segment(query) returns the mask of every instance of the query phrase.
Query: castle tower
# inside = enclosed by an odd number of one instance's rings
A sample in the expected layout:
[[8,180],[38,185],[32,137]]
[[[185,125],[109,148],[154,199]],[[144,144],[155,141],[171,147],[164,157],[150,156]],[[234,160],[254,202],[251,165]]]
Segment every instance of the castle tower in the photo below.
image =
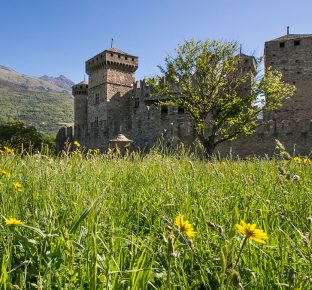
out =
[[119,132],[120,128],[125,131],[130,124],[130,96],[133,89],[133,85],[135,78],[134,74],[138,67],[138,58],[115,48],[110,48],[86,61],[86,72],[89,76],[88,114],[88,124],[89,132],[92,143],[106,147],[108,146],[108,140]]
[[271,119],[278,121],[287,120],[311,119],[312,115],[312,34],[289,34],[289,29],[287,29],[287,34],[283,36],[265,43],[265,66],[266,68],[270,66],[280,71],[283,75],[283,80],[288,83],[296,86],[296,93],[288,100],[284,104],[281,108],[273,112],[268,112],[263,115],[266,120]]
[[87,100],[88,94],[88,84],[86,81],[82,81],[72,87],[72,93],[74,97],[74,120],[75,128],[74,132],[75,138],[81,142],[82,136],[86,129],[87,125],[87,110],[88,104]]

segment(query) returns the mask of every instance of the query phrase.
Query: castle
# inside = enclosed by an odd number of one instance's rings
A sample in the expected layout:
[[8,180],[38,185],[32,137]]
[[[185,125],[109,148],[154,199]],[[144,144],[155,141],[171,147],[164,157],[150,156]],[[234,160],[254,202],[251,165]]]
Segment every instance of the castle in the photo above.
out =
[[[134,74],[138,67],[138,57],[129,54],[115,48],[110,48],[86,61],[86,72],[89,77],[89,82],[84,81],[73,86],[72,90],[74,98],[74,110],[75,116],[74,127],[65,127],[60,129],[57,135],[57,150],[59,151],[63,148],[65,140],[78,140],[85,148],[97,148],[105,152],[113,140],[133,140],[133,146],[140,148],[151,148],[161,136],[169,145],[181,142],[188,144],[194,142],[195,134],[192,121],[182,108],[172,106],[156,105],[164,96],[155,97],[151,96],[151,88],[144,80],[136,81]],[[237,140],[220,144],[217,150],[223,154],[231,153],[239,156],[272,154],[275,146],[275,139],[280,140],[291,153],[294,149],[296,154],[309,154],[312,144],[312,34],[292,34],[288,31],[286,35],[265,43],[265,67],[271,66],[282,72],[284,81],[295,85],[297,89],[294,96],[285,102],[281,108],[273,112],[264,112],[263,120],[266,124],[258,128],[255,134],[247,136],[240,136]],[[253,69],[255,58],[242,54],[243,62],[247,69]]]

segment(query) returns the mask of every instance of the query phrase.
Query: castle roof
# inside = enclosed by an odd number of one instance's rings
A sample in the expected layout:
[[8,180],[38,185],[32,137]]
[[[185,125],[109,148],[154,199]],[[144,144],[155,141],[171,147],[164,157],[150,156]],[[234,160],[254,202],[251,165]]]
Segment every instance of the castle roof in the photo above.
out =
[[77,84],[78,85],[88,85],[88,82],[85,80],[82,81]]
[[105,52],[111,52],[125,55],[137,58],[137,57],[123,51],[119,49],[115,48],[111,47],[113,48],[106,49]]
[[108,141],[111,142],[133,142],[133,141],[129,139],[125,136],[122,134],[118,134],[116,137]]
[[285,35],[272,40],[270,40],[270,42],[272,41],[276,41],[291,40],[301,38],[307,38],[312,37],[312,34],[287,34]]

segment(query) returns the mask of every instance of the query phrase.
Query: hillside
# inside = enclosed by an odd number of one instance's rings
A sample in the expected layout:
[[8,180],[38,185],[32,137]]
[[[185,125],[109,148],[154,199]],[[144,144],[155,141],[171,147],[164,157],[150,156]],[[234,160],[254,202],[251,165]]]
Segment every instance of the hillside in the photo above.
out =
[[0,123],[12,120],[21,120],[30,125],[34,125],[41,131],[47,133],[56,133],[61,123],[68,123],[73,122],[73,98],[69,90],[59,86],[51,81],[44,80],[39,78],[31,77],[14,71],[14,70],[1,66],[0,67]]

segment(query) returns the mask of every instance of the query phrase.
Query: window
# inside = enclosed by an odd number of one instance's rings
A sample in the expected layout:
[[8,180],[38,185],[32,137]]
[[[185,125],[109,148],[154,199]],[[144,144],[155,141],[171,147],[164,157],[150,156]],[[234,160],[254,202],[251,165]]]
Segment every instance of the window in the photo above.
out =
[[178,114],[184,114],[185,110],[184,112],[184,108],[178,107]]
[[118,58],[120,58],[120,55],[118,55]]
[[300,40],[295,40],[294,42],[294,46],[299,46],[300,44]]
[[139,106],[139,98],[134,98],[134,108],[138,108]]
[[280,48],[286,47],[285,46],[285,42],[280,42]]
[[100,103],[99,94],[100,93],[96,93],[95,96],[95,105],[98,105]]
[[127,56],[126,58],[125,56],[125,60],[128,60]]
[[115,54],[111,53],[111,57],[115,56],[113,55]]
[[162,118],[168,115],[168,106],[164,105],[162,105],[161,108],[161,116]]
[[134,58],[132,58],[132,61],[134,61]]

